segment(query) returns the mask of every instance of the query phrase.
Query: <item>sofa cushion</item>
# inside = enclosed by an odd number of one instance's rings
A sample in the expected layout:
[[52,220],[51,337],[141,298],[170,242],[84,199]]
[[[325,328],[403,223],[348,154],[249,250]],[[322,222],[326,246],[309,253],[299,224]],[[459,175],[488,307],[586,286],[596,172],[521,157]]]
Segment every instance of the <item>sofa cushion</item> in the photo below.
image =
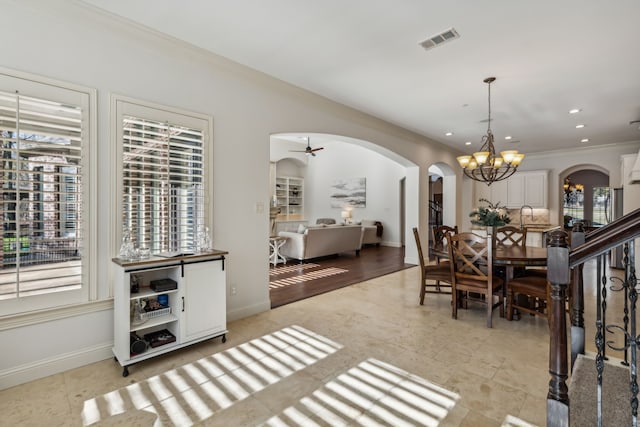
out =
[[362,226],[336,225],[335,226],[315,227],[308,227],[304,234],[287,232],[280,232],[279,235],[283,237],[287,237],[287,240],[280,250],[280,253],[289,258],[301,260],[342,253],[343,252],[354,251],[358,254],[362,244]]

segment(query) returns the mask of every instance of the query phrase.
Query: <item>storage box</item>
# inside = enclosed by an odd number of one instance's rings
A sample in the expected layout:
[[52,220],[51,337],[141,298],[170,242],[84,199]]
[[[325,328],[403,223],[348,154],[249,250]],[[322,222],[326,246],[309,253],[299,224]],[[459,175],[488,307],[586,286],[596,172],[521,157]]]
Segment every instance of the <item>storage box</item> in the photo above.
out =
[[177,283],[175,280],[168,278],[161,279],[155,280],[150,281],[150,286],[154,291],[159,292],[173,290],[177,289]]

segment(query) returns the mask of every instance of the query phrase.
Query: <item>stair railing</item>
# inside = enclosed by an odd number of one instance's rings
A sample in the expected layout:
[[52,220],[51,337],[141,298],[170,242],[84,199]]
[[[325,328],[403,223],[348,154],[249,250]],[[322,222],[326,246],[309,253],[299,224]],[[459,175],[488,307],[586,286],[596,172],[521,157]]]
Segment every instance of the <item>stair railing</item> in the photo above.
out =
[[[607,225],[588,234],[584,230],[580,223],[572,231],[570,249],[568,234],[561,230],[552,231],[547,239],[548,263],[548,280],[550,284],[549,313],[550,337],[549,362],[550,379],[547,400],[547,426],[569,426],[569,402],[567,382],[569,374],[566,304],[568,286],[571,285],[570,300],[571,338],[571,363],[572,367],[578,354],[585,354],[583,266],[586,261],[596,259],[598,284],[597,288],[596,329],[595,335],[597,382],[597,410],[598,426],[602,426],[602,378],[607,347],[624,352],[623,365],[630,365],[630,408],[633,427],[637,425],[638,389],[636,365],[638,345],[636,320],[637,306],[637,282],[635,270],[635,239],[640,237],[640,208]],[[611,291],[624,292],[624,307],[623,326],[607,324],[607,284]],[[609,278],[613,285],[609,284],[606,276],[608,253],[615,247],[623,245],[625,273],[623,280]],[[618,331],[624,333],[624,346],[617,348],[605,340],[607,333],[612,334]]]

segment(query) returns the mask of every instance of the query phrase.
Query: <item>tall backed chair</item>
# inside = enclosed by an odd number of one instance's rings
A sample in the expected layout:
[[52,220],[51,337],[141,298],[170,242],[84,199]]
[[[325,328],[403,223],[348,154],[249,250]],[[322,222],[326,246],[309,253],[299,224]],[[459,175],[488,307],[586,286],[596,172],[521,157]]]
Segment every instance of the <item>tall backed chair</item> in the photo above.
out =
[[498,227],[495,231],[495,233],[492,237],[494,241],[494,247],[497,245],[511,245],[526,246],[526,240],[527,232],[526,227],[522,229],[518,227],[511,226],[505,225],[507,226]]
[[[458,227],[456,226],[452,227],[444,225],[439,226],[434,226],[432,230],[433,248],[439,248],[439,251],[436,251],[434,255],[437,263],[442,262],[442,256],[440,255],[446,248],[448,242],[446,238],[446,234],[452,233],[453,234],[458,234]],[[448,260],[448,253],[447,258]]]
[[[492,235],[493,249],[501,245],[506,246],[516,245],[517,246],[526,246],[526,242],[527,232],[526,228],[521,228],[507,225],[505,226],[497,227],[494,234]],[[504,278],[506,274],[506,269],[502,266],[496,266],[494,269],[494,273]],[[525,269],[518,267],[515,270],[514,275],[519,276],[524,274]]]
[[[492,327],[492,315],[495,308],[500,307],[502,316],[504,309],[502,291],[504,280],[493,274],[492,261],[492,245],[490,240],[469,232],[447,235],[450,264],[452,279],[452,318],[457,319],[457,311],[460,304],[459,298],[478,301],[486,304],[487,315],[486,324],[488,328]],[[481,296],[477,299],[475,295]]]
[[[420,305],[424,305],[424,300],[426,293],[437,293],[450,294],[450,291],[443,291],[442,287],[451,288],[451,269],[448,261],[444,261],[434,264],[428,264],[425,260],[419,236],[418,229],[414,227],[413,232],[415,239],[417,248],[421,274],[420,297]],[[436,282],[431,285],[430,281]]]

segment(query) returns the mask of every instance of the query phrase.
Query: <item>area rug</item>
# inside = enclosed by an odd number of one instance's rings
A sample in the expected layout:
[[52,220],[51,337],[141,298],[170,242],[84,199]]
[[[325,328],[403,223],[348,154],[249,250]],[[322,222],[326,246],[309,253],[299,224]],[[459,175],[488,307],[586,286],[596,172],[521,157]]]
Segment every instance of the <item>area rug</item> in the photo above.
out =
[[[579,355],[574,366],[569,389],[570,411],[570,426],[597,426],[597,373],[594,357]],[[604,363],[602,394],[603,426],[631,426],[630,383],[630,377],[629,368],[613,363]]]

